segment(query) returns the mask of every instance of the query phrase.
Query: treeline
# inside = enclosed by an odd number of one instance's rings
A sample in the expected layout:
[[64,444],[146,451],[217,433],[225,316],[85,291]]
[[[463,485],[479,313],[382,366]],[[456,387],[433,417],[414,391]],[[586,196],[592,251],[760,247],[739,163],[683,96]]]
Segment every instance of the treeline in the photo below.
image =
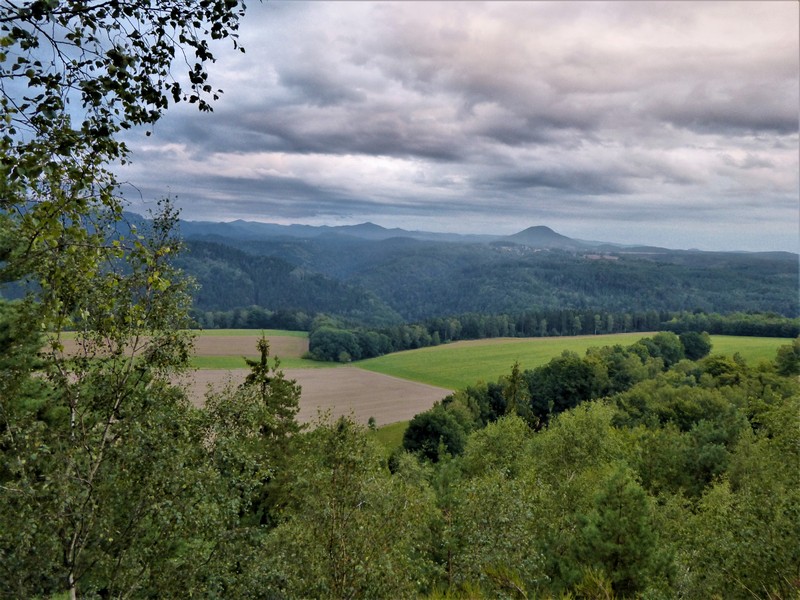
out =
[[[529,311],[516,316],[504,315],[484,315],[472,313],[453,317],[429,319],[423,323],[393,326],[379,329],[351,328],[332,318],[322,317],[312,320],[309,339],[309,356],[316,360],[346,362],[374,357],[393,352],[432,346],[453,341],[502,337],[534,337],[605,334],[667,330],[677,333],[692,331],[718,334],[784,337],[788,338],[800,335],[800,319],[792,319],[772,314],[763,315],[759,314],[708,315],[683,313],[678,315],[656,311],[616,313],[568,310]],[[698,326],[703,322],[715,326],[705,329]]]
[[260,306],[255,305],[231,310],[199,310],[194,308],[189,311],[194,326],[201,329],[282,329],[296,331],[310,331],[315,315],[310,315],[301,310],[280,309],[273,311]]
[[373,357],[394,352],[437,345],[453,341],[502,337],[537,337],[571,335],[586,335],[658,330],[662,322],[672,315],[651,311],[636,313],[618,313],[566,310],[529,311],[518,315],[488,315],[473,313],[450,317],[430,319],[421,323],[392,326],[378,329],[348,328],[339,321],[324,317],[316,319],[312,322],[309,339],[309,355],[316,360],[345,362]]
[[723,315],[714,313],[708,314],[700,312],[694,313],[685,312],[674,316],[662,324],[662,328],[671,331],[680,333],[685,331],[706,332],[717,335],[731,335],[761,337],[772,337],[793,338],[800,335],[800,318],[789,318],[773,313],[735,313]]

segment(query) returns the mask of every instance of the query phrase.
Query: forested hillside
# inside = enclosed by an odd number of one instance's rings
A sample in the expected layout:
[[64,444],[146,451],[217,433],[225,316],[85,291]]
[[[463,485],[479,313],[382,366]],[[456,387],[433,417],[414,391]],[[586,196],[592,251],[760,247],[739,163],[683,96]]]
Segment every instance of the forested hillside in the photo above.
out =
[[193,295],[195,308],[209,311],[229,310],[233,308],[256,306],[266,307],[273,311],[290,310],[311,313],[327,313],[339,315],[352,321],[375,325],[385,325],[401,321],[400,316],[365,288],[320,274],[277,257],[246,254],[233,248],[206,242],[189,242],[187,251],[175,263],[195,279],[198,285]]
[[[328,232],[314,237],[233,238],[213,234],[190,238],[183,266],[201,284],[195,305],[198,310],[228,310],[255,304],[271,310],[292,308],[347,317],[367,323],[410,321],[468,313],[513,314],[532,309],[562,309],[606,311],[618,313],[648,311],[771,312],[790,317],[798,316],[798,256],[790,253],[717,253],[603,245],[601,249],[577,245],[567,248],[536,247],[515,243],[512,237],[487,243],[419,240],[411,237],[368,239]],[[226,249],[234,246],[250,257]],[[213,240],[214,244],[202,243],[198,239]],[[270,278],[258,275],[269,271]]]

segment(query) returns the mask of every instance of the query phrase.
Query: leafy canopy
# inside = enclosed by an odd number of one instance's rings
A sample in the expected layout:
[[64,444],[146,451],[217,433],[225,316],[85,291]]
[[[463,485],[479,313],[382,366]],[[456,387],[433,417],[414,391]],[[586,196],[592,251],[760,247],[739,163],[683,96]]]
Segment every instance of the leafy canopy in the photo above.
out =
[[[0,0],[0,281],[28,278],[52,287],[91,280],[103,259],[120,258],[122,248],[108,245],[109,231],[121,217],[122,201],[117,194],[117,181],[108,166],[114,161],[126,162],[129,152],[119,135],[123,130],[155,123],[172,102],[186,101],[207,112],[220,92],[210,85],[206,66],[215,59],[209,41],[229,38],[237,48],[236,31],[245,6],[235,0],[167,0],[156,2],[129,0],[30,0],[26,1]],[[57,290],[46,304],[55,313],[64,299]],[[186,78],[173,75],[179,63],[184,63]],[[64,324],[48,322],[50,329]]]

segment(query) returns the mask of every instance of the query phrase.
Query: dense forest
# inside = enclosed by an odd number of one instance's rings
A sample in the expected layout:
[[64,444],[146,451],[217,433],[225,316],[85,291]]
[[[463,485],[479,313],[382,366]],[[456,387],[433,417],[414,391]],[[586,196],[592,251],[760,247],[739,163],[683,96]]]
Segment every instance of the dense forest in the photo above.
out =
[[308,313],[325,313],[370,326],[390,325],[474,312],[484,314],[519,314],[532,309],[547,310],[564,309],[627,313],[651,311],[724,313],[737,312],[771,312],[789,317],[798,317],[798,256],[787,253],[720,253],[656,250],[643,251],[619,250],[598,254],[585,250],[534,248],[509,242],[497,244],[430,241],[405,238],[370,240],[336,235],[302,239],[244,240],[214,236],[214,243],[190,239],[180,266],[197,279],[200,289],[194,305],[198,311],[225,311],[257,305],[269,310],[301,310]]

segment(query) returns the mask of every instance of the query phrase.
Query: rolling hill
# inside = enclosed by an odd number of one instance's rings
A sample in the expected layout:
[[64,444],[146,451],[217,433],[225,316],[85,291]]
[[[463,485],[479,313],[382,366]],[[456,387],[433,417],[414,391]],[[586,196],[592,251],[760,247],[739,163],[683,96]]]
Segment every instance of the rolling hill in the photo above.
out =
[[570,239],[544,226],[533,226],[511,236],[454,236],[386,229],[370,223],[341,227],[286,226],[255,223],[181,223],[181,229],[189,248],[180,265],[201,284],[195,306],[200,310],[224,310],[253,305],[335,315],[366,324],[388,324],[470,312],[489,314],[509,313],[537,308],[566,308],[623,311],[643,310],[724,312],[743,311],[771,312],[792,317],[798,316],[798,255],[783,252],[761,253],[713,252],[628,247],[607,242],[588,242]]

